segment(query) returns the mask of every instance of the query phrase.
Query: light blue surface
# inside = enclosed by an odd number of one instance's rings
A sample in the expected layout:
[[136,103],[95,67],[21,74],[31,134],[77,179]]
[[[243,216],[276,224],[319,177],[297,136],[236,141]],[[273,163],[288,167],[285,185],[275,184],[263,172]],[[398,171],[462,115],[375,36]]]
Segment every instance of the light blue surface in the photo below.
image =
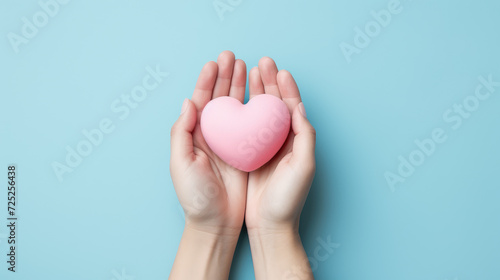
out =
[[[317,130],[317,174],[302,217],[301,234],[308,255],[317,262],[314,273],[317,279],[382,280],[489,280],[500,279],[500,182],[500,86],[455,130],[442,114],[474,93],[481,75],[500,82],[500,1],[402,1],[399,11],[369,44],[347,60],[340,47],[343,42],[354,45],[355,27],[363,28],[374,18],[369,11],[379,11],[393,5],[389,0],[319,1],[221,1],[235,5],[219,17],[211,1],[69,1],[16,53],[8,38],[9,31],[22,35],[23,17],[30,19],[41,9],[37,1],[0,1],[0,176],[6,177],[7,164],[15,163],[18,168],[17,273],[7,272],[6,186],[0,193],[0,279],[132,279],[167,279],[183,229],[183,217],[169,175],[169,132],[184,98],[190,97],[199,71],[206,61],[215,60],[221,51],[228,49],[247,62],[248,70],[263,56],[269,56],[294,75],[301,90],[308,116]],[[84,137],[81,131],[97,128],[105,117],[113,121],[114,128],[92,152],[60,182],[51,164],[65,161],[66,145],[75,148]],[[418,147],[413,141],[430,137],[435,128],[441,128],[448,138],[403,182],[391,189],[383,176],[387,172],[398,173],[399,154],[406,158]],[[127,117],[110,109],[112,103],[141,83],[148,66],[170,73]],[[244,234],[235,256],[230,279],[254,279],[248,240]],[[314,255],[315,249],[327,238],[340,245],[321,262]]]

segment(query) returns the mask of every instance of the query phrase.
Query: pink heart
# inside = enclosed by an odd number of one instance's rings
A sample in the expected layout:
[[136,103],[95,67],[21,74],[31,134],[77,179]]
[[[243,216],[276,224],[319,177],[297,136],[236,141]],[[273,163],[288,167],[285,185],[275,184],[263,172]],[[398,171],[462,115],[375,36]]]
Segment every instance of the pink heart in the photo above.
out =
[[245,105],[234,98],[225,96],[214,99],[205,106],[201,116],[201,129],[205,140],[214,153],[227,163],[236,168],[246,172],[254,171],[270,160],[279,151],[286,139],[290,129],[290,114],[286,105],[280,98],[267,94],[261,94],[254,97]]

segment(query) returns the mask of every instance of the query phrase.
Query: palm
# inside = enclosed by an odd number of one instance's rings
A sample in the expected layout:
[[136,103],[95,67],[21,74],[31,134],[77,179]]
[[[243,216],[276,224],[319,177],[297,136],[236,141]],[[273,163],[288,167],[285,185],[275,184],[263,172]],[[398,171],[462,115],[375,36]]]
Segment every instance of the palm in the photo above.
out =
[[284,178],[290,178],[294,175],[291,166],[288,164],[292,154],[293,138],[295,138],[291,132],[282,148],[274,158],[264,166],[249,174],[246,216],[246,224],[248,228],[253,228],[265,226],[268,224],[275,224],[288,219],[289,214],[293,207],[282,198],[287,197],[287,191],[288,179]]
[[[284,145],[273,159],[261,168],[249,173],[245,222],[248,229],[275,226],[293,220],[300,215],[301,207],[307,195],[308,189],[294,186],[308,185],[303,178],[309,179],[310,168],[303,168],[294,155],[294,143],[297,136],[291,130]],[[257,69],[252,69],[249,80],[250,88],[250,98],[262,93],[275,95],[283,100],[291,113],[301,101],[299,91],[290,73],[283,70],[279,72],[273,60],[269,58],[262,58]]]
[[190,176],[198,182],[197,186],[202,186],[198,203],[199,211],[195,211],[200,217],[199,218],[210,223],[210,225],[217,226],[223,225],[234,228],[241,227],[243,221],[245,205],[246,193],[247,173],[238,170],[228,165],[212,152],[203,138],[199,124],[197,124],[193,133],[193,146],[195,157],[192,168],[193,172]]
[[175,139],[183,151],[175,152],[173,147],[172,154],[177,153],[177,156],[172,155],[171,172],[178,197],[186,213],[186,222],[205,228],[218,228],[223,227],[238,230],[242,227],[245,211],[246,197],[247,173],[238,170],[228,165],[212,152],[203,138],[200,127],[200,118],[202,110],[210,100],[222,96],[231,96],[243,102],[246,80],[246,67],[242,60],[234,60],[234,54],[227,51],[220,54],[217,64],[211,61],[205,65],[201,72],[189,106],[193,107],[185,112],[190,114],[184,117],[189,120],[190,126],[189,131],[180,132],[180,136]]

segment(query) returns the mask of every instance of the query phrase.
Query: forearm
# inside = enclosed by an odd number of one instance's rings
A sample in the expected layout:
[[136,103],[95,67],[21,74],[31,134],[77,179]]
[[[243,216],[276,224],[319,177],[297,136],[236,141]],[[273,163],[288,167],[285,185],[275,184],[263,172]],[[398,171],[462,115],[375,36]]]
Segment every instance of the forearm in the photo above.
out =
[[184,230],[177,254],[173,265],[169,279],[174,280],[180,279],[181,280],[188,279],[192,280],[205,279],[228,279],[231,264],[234,252],[238,239],[238,235],[221,233],[221,234],[208,233],[186,226]]
[[273,279],[280,280],[284,279],[291,280],[307,280],[314,279],[310,266],[299,235],[296,230],[274,231],[273,232],[258,230],[250,230],[248,231],[256,280],[263,280]]

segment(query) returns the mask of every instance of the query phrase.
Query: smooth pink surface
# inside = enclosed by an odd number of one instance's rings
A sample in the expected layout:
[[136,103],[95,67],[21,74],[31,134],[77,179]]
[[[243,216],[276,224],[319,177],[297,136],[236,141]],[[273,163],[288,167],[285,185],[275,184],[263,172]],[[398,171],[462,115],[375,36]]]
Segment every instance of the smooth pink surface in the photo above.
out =
[[269,94],[263,94],[253,97],[245,106],[235,98],[225,96],[214,99],[205,106],[201,118],[201,128],[204,138],[211,149],[223,160],[234,167],[247,172],[256,170],[270,160],[279,150],[287,138],[290,128],[290,114],[286,105],[281,99]]

